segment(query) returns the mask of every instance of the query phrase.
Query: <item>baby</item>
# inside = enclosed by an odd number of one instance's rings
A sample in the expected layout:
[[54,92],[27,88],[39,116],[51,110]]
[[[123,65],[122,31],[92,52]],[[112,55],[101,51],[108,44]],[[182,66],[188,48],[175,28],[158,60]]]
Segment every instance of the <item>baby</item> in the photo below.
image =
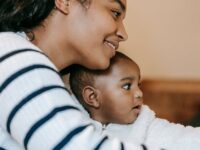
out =
[[114,136],[126,141],[135,141],[152,145],[154,144],[167,149],[186,150],[199,150],[200,146],[200,128],[184,127],[183,125],[171,123],[166,120],[155,117],[155,113],[147,106],[143,104],[143,94],[140,88],[140,70],[137,64],[127,56],[120,52],[116,52],[116,55],[111,60],[110,67],[105,70],[90,70],[78,65],[72,67],[70,77],[70,84],[71,90],[93,120],[95,126],[101,134],[106,134],[110,136]]

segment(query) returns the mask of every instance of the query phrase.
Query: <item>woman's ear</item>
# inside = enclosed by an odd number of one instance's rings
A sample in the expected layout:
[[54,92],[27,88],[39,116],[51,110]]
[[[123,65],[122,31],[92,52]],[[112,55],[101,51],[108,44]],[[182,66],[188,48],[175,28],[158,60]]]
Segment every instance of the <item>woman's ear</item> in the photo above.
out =
[[85,102],[85,103],[94,108],[99,108],[100,105],[98,93],[97,89],[93,88],[95,87],[90,86],[86,86],[83,90],[82,92],[83,98]]
[[56,9],[63,13],[67,15],[69,12],[70,0],[55,0],[55,5]]

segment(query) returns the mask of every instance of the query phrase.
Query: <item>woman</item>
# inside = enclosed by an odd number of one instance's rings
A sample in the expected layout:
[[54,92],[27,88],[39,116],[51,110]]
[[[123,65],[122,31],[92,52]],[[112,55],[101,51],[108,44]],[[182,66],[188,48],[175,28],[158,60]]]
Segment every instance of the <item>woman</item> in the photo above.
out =
[[124,145],[128,149],[140,149],[146,146],[136,145],[131,145],[127,143],[123,143],[117,139],[112,140],[107,137],[98,135],[89,121],[85,119],[82,113],[78,108],[70,96],[63,83],[58,72],[71,64],[80,64],[91,69],[104,69],[108,67],[110,59],[115,53],[115,51],[118,47],[120,42],[127,39],[127,35],[123,25],[126,9],[126,0],[27,0],[8,0],[2,1],[0,3],[0,68],[1,71],[0,82],[0,144],[2,148],[9,149],[59,149],[63,148],[76,150],[81,149],[124,149]]

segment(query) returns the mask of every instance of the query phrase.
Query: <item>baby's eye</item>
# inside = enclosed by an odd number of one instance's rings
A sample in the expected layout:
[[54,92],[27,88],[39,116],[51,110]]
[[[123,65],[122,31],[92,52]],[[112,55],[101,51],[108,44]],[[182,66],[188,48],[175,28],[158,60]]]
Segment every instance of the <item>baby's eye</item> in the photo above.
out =
[[129,83],[126,84],[121,87],[126,90],[130,90],[131,86],[131,84]]
[[112,10],[112,12],[115,19],[116,17],[116,19],[120,17],[121,16],[121,12],[120,11]]

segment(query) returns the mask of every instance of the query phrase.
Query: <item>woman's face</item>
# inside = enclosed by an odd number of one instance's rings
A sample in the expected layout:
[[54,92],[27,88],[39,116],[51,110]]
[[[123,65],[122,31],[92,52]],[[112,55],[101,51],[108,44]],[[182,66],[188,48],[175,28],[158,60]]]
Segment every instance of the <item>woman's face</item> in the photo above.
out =
[[123,23],[123,19],[125,18],[126,6],[126,0],[92,0],[88,6],[86,3],[85,7],[76,0],[71,0],[69,12],[68,17],[68,26],[70,23],[69,31],[67,31],[67,35],[68,39],[67,40],[69,47],[72,51],[72,52],[76,54],[76,59],[74,63],[80,64],[91,69],[104,69],[108,67],[110,62],[110,58],[114,56],[115,52],[118,47],[120,42],[126,40],[127,36]]

